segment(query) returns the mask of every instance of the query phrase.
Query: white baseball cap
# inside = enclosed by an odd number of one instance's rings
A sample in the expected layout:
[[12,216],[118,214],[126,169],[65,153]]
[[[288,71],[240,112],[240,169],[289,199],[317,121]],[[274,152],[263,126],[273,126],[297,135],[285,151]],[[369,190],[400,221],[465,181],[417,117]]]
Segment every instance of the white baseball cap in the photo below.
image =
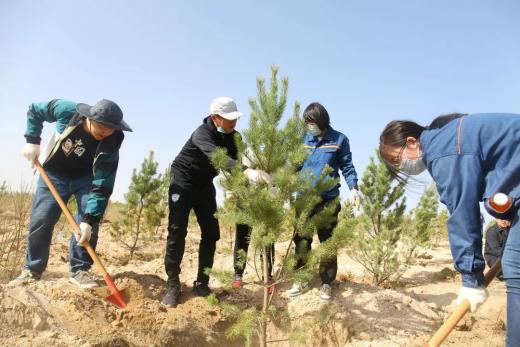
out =
[[226,97],[218,97],[211,102],[210,107],[210,114],[216,114],[226,119],[230,120],[234,120],[239,118],[243,113],[237,111],[237,106],[233,99]]

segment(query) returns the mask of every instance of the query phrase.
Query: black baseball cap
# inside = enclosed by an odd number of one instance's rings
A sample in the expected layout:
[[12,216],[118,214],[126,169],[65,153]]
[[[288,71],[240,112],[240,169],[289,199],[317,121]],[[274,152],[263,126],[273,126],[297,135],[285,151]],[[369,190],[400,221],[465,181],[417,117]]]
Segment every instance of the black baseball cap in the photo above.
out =
[[106,99],[102,99],[93,106],[87,105],[89,104],[79,103],[75,106],[78,113],[94,121],[98,122],[111,129],[131,132],[133,131],[127,123],[123,119],[123,113],[119,106],[114,102]]

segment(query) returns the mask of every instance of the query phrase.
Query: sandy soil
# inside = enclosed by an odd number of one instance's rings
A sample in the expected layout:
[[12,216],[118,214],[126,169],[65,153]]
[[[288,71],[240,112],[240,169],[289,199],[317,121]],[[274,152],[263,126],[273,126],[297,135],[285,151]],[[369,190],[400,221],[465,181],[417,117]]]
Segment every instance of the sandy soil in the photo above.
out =
[[[109,293],[106,287],[83,291],[68,282],[67,239],[56,240],[51,249],[51,257],[48,268],[41,281],[24,286],[0,285],[0,345],[11,346],[237,346],[243,346],[242,340],[228,340],[223,333],[230,323],[223,317],[219,308],[212,307],[206,301],[191,294],[191,285],[196,275],[198,242],[198,232],[192,232],[188,237],[181,278],[184,285],[182,303],[174,309],[165,309],[159,305],[165,290],[165,276],[163,268],[164,238],[156,240],[128,262],[124,250],[103,233],[97,251],[119,288],[123,289],[129,302],[126,310],[120,310],[103,299]],[[445,268],[453,269],[447,242],[437,248],[426,252],[431,259],[421,259],[405,273],[400,284],[394,289],[383,289],[369,285],[361,267],[344,254],[340,254],[338,279],[333,288],[335,297],[330,307],[332,318],[326,325],[311,330],[306,346],[422,346],[439,326],[450,310],[450,302],[455,298],[459,286],[458,277],[442,276],[441,272],[450,274]],[[503,346],[505,331],[505,284],[496,280],[490,287],[490,297],[476,314],[468,316],[456,331],[449,336],[445,346]],[[288,312],[293,325],[303,324],[325,305],[318,297],[319,278],[312,281],[312,289],[297,298],[289,299],[283,294],[290,284],[280,285],[274,303]],[[213,280],[210,284],[219,297],[246,306],[261,295],[262,288],[256,284],[253,269],[248,266],[245,277],[246,285],[240,290],[225,290],[220,283]],[[219,269],[231,269],[230,244],[223,231],[223,238],[219,243],[215,265]],[[270,346],[290,346],[285,331],[272,324],[269,329]]]

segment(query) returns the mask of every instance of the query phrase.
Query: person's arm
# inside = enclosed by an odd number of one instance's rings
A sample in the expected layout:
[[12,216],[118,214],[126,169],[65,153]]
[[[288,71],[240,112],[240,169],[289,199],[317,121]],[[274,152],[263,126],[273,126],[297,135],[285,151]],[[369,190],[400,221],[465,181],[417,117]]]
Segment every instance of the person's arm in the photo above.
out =
[[[192,143],[204,153],[210,162],[211,162],[213,154],[217,148],[213,134],[205,127],[199,127],[192,135]],[[228,155],[228,159],[226,167],[229,169],[233,168],[236,164],[237,161]]]
[[119,149],[125,135],[121,131],[117,131],[104,141],[100,146],[99,150],[101,153],[95,164],[94,177],[92,183],[91,189],[88,196],[87,204],[83,218],[83,222],[92,225],[100,221],[107,207],[115,182],[119,158]]
[[479,198],[484,185],[480,161],[478,157],[470,155],[451,155],[436,159],[432,166],[432,175],[439,189],[441,201],[446,205],[450,213],[447,223],[452,254],[455,268],[461,273],[463,286],[473,288],[483,285],[484,281],[483,272],[485,265],[482,253],[482,226],[480,216]]
[[486,240],[484,254],[485,259],[489,267],[492,267],[497,260],[501,258],[502,252],[502,245],[500,244],[499,235],[498,233],[500,232],[499,228],[496,224],[489,228],[486,234]]
[[339,167],[346,182],[350,190],[354,189],[358,189],[358,179],[357,175],[352,159],[352,154],[350,148],[349,142],[347,137],[345,136],[342,141],[340,145],[339,156]]
[[69,101],[59,99],[55,99],[47,102],[38,102],[30,105],[27,114],[27,127],[24,135],[27,143],[39,145],[41,141],[40,137],[42,132],[44,122],[52,123],[57,122],[56,128],[59,133],[61,133],[68,123],[70,119],[76,112],[76,103]]

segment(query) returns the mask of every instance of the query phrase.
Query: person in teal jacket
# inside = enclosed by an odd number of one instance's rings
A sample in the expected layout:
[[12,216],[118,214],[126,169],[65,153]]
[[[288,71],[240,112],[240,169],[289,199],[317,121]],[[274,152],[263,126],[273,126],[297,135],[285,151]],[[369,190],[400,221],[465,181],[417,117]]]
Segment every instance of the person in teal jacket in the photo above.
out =
[[[496,218],[513,220],[502,258],[503,275],[507,288],[507,346],[520,346],[520,329],[513,329],[520,326],[520,225],[518,216],[520,204],[520,114],[487,113],[470,115],[454,114],[438,117],[428,126],[424,127],[412,121],[393,121],[386,126],[380,137],[380,153],[388,169],[401,180],[428,170],[435,182],[441,200],[448,208],[450,216],[447,222],[450,244],[455,267],[462,275],[462,285],[456,302],[459,303],[466,299],[470,302],[472,312],[487,299],[483,273],[485,265],[482,249],[482,225],[479,202],[483,202],[489,213]],[[488,203],[490,198],[497,192],[509,195],[513,201],[513,206],[506,213],[500,213],[491,208]]]
[[[65,203],[74,195],[76,199],[78,212],[76,216],[81,232],[78,241],[74,235],[70,239],[69,255],[71,276],[68,280],[84,289],[97,286],[89,271],[93,261],[82,246],[87,241],[95,248],[97,243],[99,223],[106,209],[114,185],[119,158],[119,149],[124,138],[123,131],[132,131],[123,119],[123,113],[117,104],[109,100],[101,100],[93,106],[59,99],[50,101],[34,103],[29,106],[25,136],[26,142],[21,153],[34,165],[40,154],[40,136],[45,122],[56,123],[55,132],[42,162],[43,167]],[[29,227],[27,251],[24,268],[20,276],[14,280],[15,284],[39,280],[47,265],[53,229],[62,211],[44,181],[40,177],[33,202]]]

